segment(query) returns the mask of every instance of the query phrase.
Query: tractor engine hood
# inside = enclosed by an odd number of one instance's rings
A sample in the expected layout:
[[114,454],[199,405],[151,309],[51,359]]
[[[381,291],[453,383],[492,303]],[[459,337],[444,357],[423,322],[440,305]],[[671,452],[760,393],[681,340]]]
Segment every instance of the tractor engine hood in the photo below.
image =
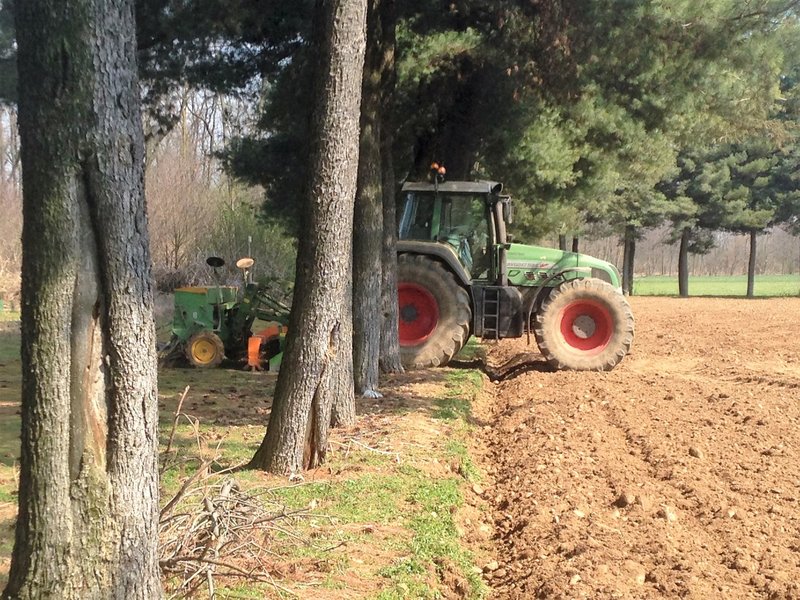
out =
[[[550,248],[513,243],[508,245],[506,265],[509,283],[519,286],[534,286],[551,275],[565,269],[575,267],[591,268],[591,276],[607,282],[616,288],[621,288],[621,280],[618,270],[610,263],[588,255]],[[567,278],[573,278],[578,275],[574,275]]]

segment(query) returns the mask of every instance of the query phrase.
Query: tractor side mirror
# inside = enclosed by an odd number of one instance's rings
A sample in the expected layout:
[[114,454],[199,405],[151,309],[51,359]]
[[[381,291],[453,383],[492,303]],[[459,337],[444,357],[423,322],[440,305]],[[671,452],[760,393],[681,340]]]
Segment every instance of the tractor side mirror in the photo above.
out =
[[513,224],[513,205],[510,196],[506,196],[502,198],[502,202],[503,218],[507,224]]

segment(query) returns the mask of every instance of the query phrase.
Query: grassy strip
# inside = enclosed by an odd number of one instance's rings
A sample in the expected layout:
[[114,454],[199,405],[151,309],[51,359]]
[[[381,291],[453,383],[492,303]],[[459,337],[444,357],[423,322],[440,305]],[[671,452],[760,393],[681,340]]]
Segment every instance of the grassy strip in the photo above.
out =
[[[689,278],[689,291],[691,296],[716,296],[731,297],[746,296],[747,280],[746,276],[741,276],[695,276]],[[760,275],[755,278],[754,292],[756,296],[765,297],[796,296],[800,295],[800,275]],[[677,277],[667,276],[651,276],[638,278],[634,282],[634,295],[673,296],[678,296],[678,282]]]
[[431,571],[438,571],[440,580],[444,571],[449,571],[466,589],[459,590],[465,597],[482,598],[488,591],[474,567],[473,557],[461,544],[453,515],[463,504],[465,487],[468,482],[480,480],[480,476],[467,451],[466,439],[472,428],[469,422],[471,401],[478,395],[481,384],[480,374],[473,371],[454,371],[448,374],[447,393],[443,398],[437,399],[433,418],[451,422],[450,435],[443,445],[435,448],[440,460],[448,460],[456,464],[456,471],[462,476],[433,479],[425,471],[411,467],[399,471],[409,484],[410,511],[408,528],[413,535],[406,547],[407,555],[379,572],[391,582],[377,596],[377,600],[399,600],[410,597],[419,598],[440,598],[440,592],[429,584]]
[[[467,485],[481,478],[467,451],[472,403],[483,385],[479,372],[466,370],[434,370],[420,395],[415,392],[396,394],[387,389],[394,402],[390,409],[378,402],[362,409],[358,434],[335,432],[329,461],[303,484],[287,486],[285,480],[267,477],[257,472],[242,472],[234,475],[240,485],[289,510],[310,509],[313,517],[297,521],[291,535],[276,534],[270,543],[272,551],[294,571],[280,581],[305,597],[317,597],[322,590],[330,590],[329,594],[387,600],[413,597],[427,599],[444,597],[444,588],[458,587],[461,597],[482,598],[487,592],[469,552],[462,547],[456,522]],[[249,460],[264,433],[263,425],[243,412],[237,416],[217,396],[201,397],[193,405],[206,415],[197,427],[182,421],[175,432],[173,466],[162,475],[163,496],[168,499],[203,460],[218,454],[223,467]],[[250,394],[248,377],[222,385],[215,373],[190,372],[197,393],[207,388],[230,395]],[[263,585],[219,582],[218,593],[244,597],[273,597]],[[170,410],[181,386],[164,373],[163,389],[170,397],[162,413],[162,446],[166,443],[171,424]],[[221,416],[234,422],[222,426],[213,422]],[[433,389],[439,390],[437,399],[423,397]],[[210,378],[205,387],[198,378]],[[191,414],[191,399],[185,410]]]

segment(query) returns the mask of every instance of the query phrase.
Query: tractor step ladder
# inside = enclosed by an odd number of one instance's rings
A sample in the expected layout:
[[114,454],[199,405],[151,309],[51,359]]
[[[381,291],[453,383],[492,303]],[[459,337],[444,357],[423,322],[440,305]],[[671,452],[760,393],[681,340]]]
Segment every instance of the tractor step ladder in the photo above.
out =
[[482,334],[482,339],[490,339],[499,340],[500,314],[500,305],[501,299],[500,288],[496,287],[484,287],[482,291],[482,305],[483,309],[482,322],[483,327]]

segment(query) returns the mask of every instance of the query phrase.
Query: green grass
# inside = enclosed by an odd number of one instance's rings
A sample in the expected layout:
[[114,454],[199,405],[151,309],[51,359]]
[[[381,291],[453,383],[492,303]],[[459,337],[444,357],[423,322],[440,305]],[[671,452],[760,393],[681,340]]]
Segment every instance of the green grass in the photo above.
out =
[[473,557],[462,546],[458,536],[453,515],[463,503],[463,491],[468,481],[480,480],[480,474],[470,457],[465,443],[473,427],[469,422],[472,402],[477,396],[482,384],[480,373],[468,370],[455,370],[448,374],[448,391],[445,397],[437,400],[433,417],[453,422],[449,437],[443,447],[437,449],[438,453],[459,463],[458,471],[462,476],[433,479],[423,471],[412,466],[403,466],[399,470],[412,486],[408,498],[414,509],[408,526],[412,535],[403,557],[381,571],[381,575],[389,580],[389,584],[376,596],[376,600],[401,600],[407,598],[435,599],[442,597],[436,587],[430,585],[431,573],[439,573],[446,569],[468,582],[471,598],[484,598],[487,588],[475,571]]
[[481,374],[474,370],[463,369],[454,371],[448,375],[448,391],[445,397],[434,399],[436,408],[433,413],[433,418],[450,421],[461,420],[466,422],[469,418],[471,413],[471,404],[481,386]]
[[[730,297],[745,296],[747,287],[747,279],[745,275],[739,276],[697,276],[689,278],[689,292],[691,296],[711,296]],[[757,297],[800,296],[800,275],[763,275],[755,277],[754,292]],[[678,296],[678,282],[677,277],[667,276],[651,276],[634,279],[634,294],[646,296]]]

